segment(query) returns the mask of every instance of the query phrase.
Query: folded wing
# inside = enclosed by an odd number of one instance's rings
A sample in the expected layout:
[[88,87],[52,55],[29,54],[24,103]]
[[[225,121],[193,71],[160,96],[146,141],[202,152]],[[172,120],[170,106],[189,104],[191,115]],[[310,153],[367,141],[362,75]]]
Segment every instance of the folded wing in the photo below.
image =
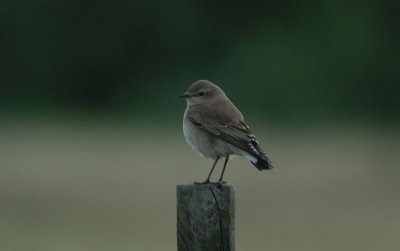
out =
[[233,145],[244,152],[244,156],[248,158],[254,166],[255,166],[260,170],[267,170],[272,168],[272,165],[269,159],[266,155],[248,126],[242,120],[235,122],[223,123],[225,122],[218,121],[214,118],[209,118],[205,119],[201,117],[198,113],[193,112],[189,112],[187,116],[190,121],[198,127],[228,143]]

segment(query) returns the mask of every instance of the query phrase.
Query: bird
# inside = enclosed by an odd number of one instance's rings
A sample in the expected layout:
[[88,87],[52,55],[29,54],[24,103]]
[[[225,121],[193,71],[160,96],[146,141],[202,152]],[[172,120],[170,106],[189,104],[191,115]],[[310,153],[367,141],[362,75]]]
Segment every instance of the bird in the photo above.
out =
[[259,171],[273,169],[270,159],[267,156],[249,127],[246,123],[242,114],[239,110],[229,99],[221,88],[215,84],[207,80],[198,80],[189,86],[188,90],[184,94],[177,96],[186,99],[187,106],[184,113],[183,120],[183,133],[186,141],[194,151],[206,158],[214,160],[213,164],[206,180],[199,183],[210,183],[210,178],[218,161],[224,159],[223,169],[218,182],[222,182],[226,166],[230,157],[236,155],[243,156],[249,160]]

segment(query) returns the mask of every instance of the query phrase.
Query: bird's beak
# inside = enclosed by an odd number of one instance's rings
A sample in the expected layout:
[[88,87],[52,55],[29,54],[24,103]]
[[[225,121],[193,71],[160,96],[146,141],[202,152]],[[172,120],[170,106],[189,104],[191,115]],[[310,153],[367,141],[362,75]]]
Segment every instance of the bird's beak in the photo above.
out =
[[181,94],[183,95],[178,95],[178,97],[183,98],[189,98],[193,95],[190,95],[190,94],[186,92],[187,93]]

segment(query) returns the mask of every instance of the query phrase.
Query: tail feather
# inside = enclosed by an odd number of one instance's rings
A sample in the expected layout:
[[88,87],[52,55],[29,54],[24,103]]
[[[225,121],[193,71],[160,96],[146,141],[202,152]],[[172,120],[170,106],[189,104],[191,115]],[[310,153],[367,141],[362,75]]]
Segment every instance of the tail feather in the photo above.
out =
[[248,153],[243,151],[243,155],[259,170],[261,171],[264,170],[269,170],[273,168],[273,167],[268,157],[264,155],[265,156],[254,156]]
[[273,168],[273,167],[270,161],[267,157],[265,158],[259,157],[253,162],[252,160],[251,162],[257,169],[261,171],[264,170],[269,170]]

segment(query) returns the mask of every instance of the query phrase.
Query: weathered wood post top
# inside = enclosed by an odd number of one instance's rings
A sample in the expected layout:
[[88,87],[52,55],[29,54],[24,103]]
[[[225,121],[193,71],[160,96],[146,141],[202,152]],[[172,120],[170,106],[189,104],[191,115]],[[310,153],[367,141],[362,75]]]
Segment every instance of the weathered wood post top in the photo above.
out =
[[177,185],[176,196],[177,194],[177,237],[178,251],[234,251],[235,203],[235,196],[233,186],[224,182],[218,183],[195,184],[181,185]]

